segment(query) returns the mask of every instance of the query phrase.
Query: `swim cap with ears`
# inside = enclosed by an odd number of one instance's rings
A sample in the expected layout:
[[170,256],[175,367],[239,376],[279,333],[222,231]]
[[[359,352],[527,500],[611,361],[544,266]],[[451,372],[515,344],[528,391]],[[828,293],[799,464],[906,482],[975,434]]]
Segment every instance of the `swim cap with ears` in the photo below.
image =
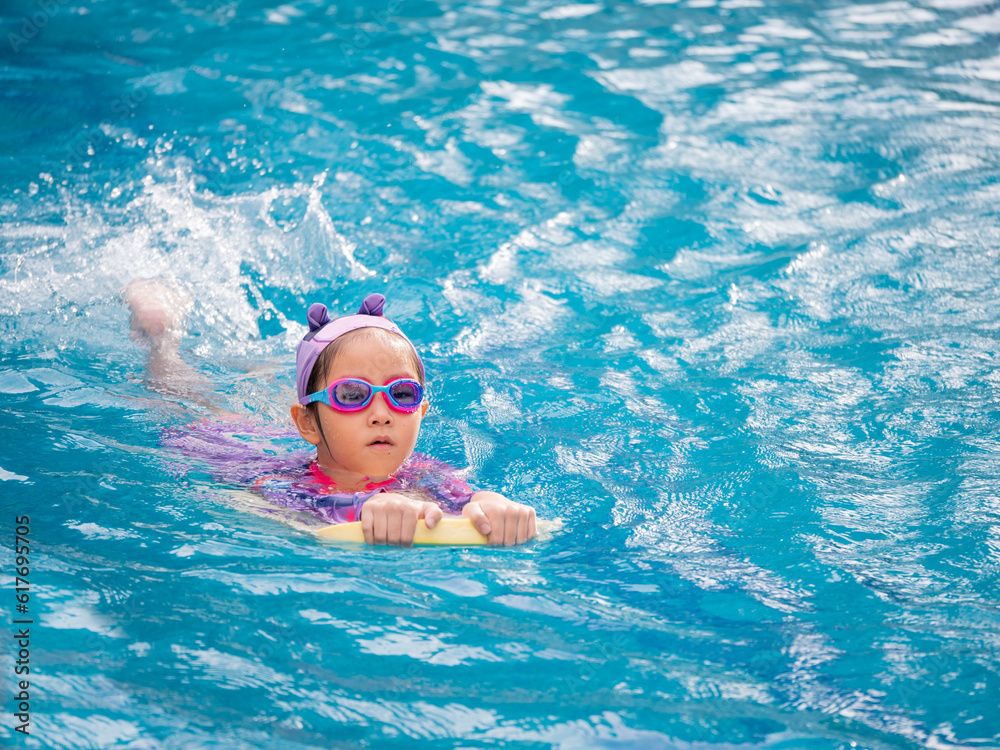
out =
[[331,320],[326,306],[321,303],[314,303],[308,308],[307,317],[310,329],[297,347],[296,362],[297,393],[300,403],[305,403],[310,375],[321,352],[334,340],[351,331],[363,328],[380,328],[391,332],[401,337],[412,349],[422,369],[422,362],[412,343],[393,322],[383,316],[385,297],[378,293],[372,293],[365,298],[357,314],[344,316]]

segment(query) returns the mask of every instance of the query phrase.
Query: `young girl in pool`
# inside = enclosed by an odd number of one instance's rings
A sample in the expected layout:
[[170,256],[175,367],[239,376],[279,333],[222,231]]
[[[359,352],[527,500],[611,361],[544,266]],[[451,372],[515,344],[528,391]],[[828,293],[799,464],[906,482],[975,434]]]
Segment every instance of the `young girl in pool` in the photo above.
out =
[[[383,316],[384,296],[371,293],[356,314],[331,320],[326,307],[318,302],[308,308],[309,331],[298,346],[296,358],[297,402],[291,405],[291,418],[300,437],[317,448],[314,458],[272,450],[285,437],[280,429],[256,426],[249,441],[233,433],[233,421],[204,422],[167,433],[164,442],[191,456],[205,460],[220,480],[247,482],[272,501],[334,523],[360,520],[366,543],[411,546],[418,518],[432,529],[446,512],[467,517],[492,545],[514,545],[536,536],[535,510],[490,491],[472,491],[454,470],[437,460],[414,452],[421,421],[428,411],[423,363],[412,343],[395,324]],[[149,369],[158,387],[173,394],[192,397],[205,380],[179,358],[180,325],[186,302],[179,293],[157,282],[140,281],[131,283],[122,293],[132,312],[133,338],[144,340],[150,347]]]

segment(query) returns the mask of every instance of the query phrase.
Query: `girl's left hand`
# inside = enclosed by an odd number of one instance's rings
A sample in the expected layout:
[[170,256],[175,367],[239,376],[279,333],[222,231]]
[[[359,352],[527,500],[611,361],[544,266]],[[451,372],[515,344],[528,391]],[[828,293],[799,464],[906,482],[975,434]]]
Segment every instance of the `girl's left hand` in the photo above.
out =
[[463,509],[463,516],[467,517],[480,532],[487,536],[489,545],[502,545],[509,546],[525,542],[536,536],[536,522],[534,509],[528,506],[513,502],[498,493],[486,491],[479,491],[474,494],[467,505]]

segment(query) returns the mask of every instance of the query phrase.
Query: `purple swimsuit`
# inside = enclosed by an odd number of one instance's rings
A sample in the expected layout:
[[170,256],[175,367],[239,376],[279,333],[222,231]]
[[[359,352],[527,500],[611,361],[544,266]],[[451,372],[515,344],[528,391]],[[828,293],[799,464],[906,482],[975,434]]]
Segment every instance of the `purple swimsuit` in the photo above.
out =
[[302,438],[291,428],[241,421],[213,421],[205,420],[182,427],[165,429],[161,441],[163,446],[183,457],[184,463],[172,462],[172,467],[180,476],[201,468],[219,481],[244,485],[263,496],[277,507],[306,512],[327,523],[333,524],[360,520],[360,511],[365,500],[383,491],[402,492],[437,504],[445,513],[460,514],[473,493],[460,472],[440,460],[414,452],[393,476],[380,482],[370,482],[361,492],[339,492],[336,483],[321,470],[309,449],[302,449]]

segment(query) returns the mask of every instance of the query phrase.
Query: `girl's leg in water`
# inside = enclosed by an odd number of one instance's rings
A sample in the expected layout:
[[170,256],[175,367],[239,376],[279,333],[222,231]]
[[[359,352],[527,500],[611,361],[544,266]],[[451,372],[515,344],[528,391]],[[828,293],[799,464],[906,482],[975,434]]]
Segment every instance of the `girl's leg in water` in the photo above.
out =
[[213,389],[207,378],[182,360],[179,352],[184,318],[191,305],[190,296],[160,280],[135,280],[122,290],[121,297],[130,307],[131,338],[149,349],[148,369],[152,387],[165,395],[177,397],[219,410],[208,398]]

